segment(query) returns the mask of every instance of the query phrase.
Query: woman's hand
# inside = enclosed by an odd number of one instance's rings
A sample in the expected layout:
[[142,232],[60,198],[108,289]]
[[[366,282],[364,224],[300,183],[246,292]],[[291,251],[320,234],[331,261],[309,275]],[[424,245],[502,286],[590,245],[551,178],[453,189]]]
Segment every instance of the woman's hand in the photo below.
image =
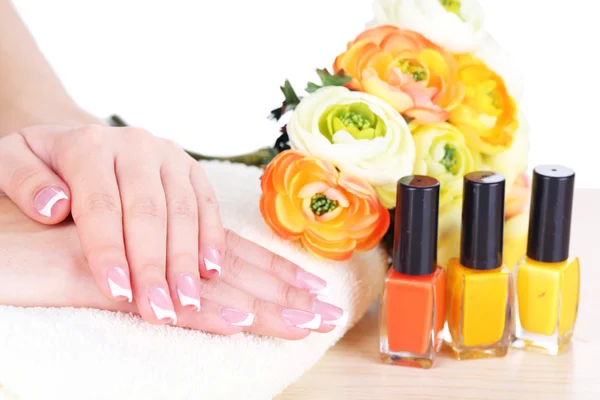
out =
[[[200,311],[175,303],[178,319],[175,325],[220,334],[233,334],[242,331],[294,340],[306,337],[312,330],[326,332],[345,322],[346,314],[340,309],[317,299],[302,287],[325,286],[323,281],[289,262],[259,246],[238,236],[234,232],[226,231],[224,258],[229,266],[218,279],[201,280],[199,291],[203,299]],[[48,307],[86,307],[142,314],[136,305],[108,298],[101,293],[92,276],[82,251],[75,226],[70,219],[54,226],[44,226],[33,221],[23,214],[9,199],[0,197],[0,241],[2,248],[0,255],[0,304],[27,307],[39,306]]]
[[[210,302],[220,298],[220,305],[254,312],[258,308],[245,302],[257,298],[286,307],[312,312],[313,298],[310,291],[324,289],[325,283],[317,278],[294,274],[297,267],[282,261],[267,265],[264,260],[279,259],[245,241],[240,241],[236,249],[227,251],[226,235],[221,223],[216,198],[202,168],[177,145],[136,128],[114,128],[92,125],[78,128],[59,126],[38,126],[22,130],[0,139],[0,187],[30,218],[45,224],[56,224],[72,213],[84,258],[101,292],[113,300],[134,300],[141,316],[150,323],[175,323],[186,315],[185,309],[211,311]],[[257,267],[249,268],[250,264],[274,266],[270,273]],[[210,293],[202,296],[210,301],[201,306],[200,301],[203,286]],[[223,279],[209,283],[199,280],[213,278],[223,273]],[[229,242],[236,240],[237,236],[229,234]],[[229,301],[225,292],[230,294],[237,293]],[[247,324],[252,319],[244,319],[237,322]],[[224,282],[232,289],[221,289]]]

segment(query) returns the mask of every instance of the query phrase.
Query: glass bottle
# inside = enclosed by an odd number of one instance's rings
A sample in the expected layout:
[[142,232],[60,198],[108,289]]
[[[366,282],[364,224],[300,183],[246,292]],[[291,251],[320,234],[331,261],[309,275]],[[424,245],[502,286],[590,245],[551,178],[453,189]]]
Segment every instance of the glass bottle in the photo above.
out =
[[386,277],[380,312],[380,352],[384,362],[400,365],[425,368],[431,368],[442,343],[442,332],[445,320],[445,290],[446,282],[444,269],[437,266],[437,243],[439,192],[440,184],[436,179],[426,176],[409,176],[401,179],[398,184],[394,239],[393,266]]
[[464,177],[460,259],[450,259],[447,272],[447,343],[450,347],[455,358],[462,359],[506,356],[514,330],[514,324],[512,319],[514,297],[511,273],[502,262],[504,216],[505,177],[493,172],[473,172]]
[[558,354],[571,339],[577,315],[580,285],[580,267],[578,258],[569,255],[571,221],[575,174],[573,170],[567,167],[552,165],[545,165],[534,168],[528,239],[527,254],[517,265],[514,272],[517,300],[515,337],[512,343],[513,347],[540,351],[554,355]]

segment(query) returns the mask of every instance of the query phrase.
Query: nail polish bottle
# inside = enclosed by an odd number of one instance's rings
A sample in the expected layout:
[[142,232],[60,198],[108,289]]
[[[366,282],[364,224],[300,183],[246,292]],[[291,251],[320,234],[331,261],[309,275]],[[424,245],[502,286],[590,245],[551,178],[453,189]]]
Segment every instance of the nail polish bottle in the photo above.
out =
[[533,176],[527,254],[516,266],[514,274],[517,302],[516,325],[516,336],[512,343],[514,347],[541,351],[553,355],[557,355],[571,339],[578,309],[580,282],[580,267],[578,258],[569,256],[570,234],[575,174],[573,170],[562,166],[547,165],[535,167]]
[[396,220],[394,236],[393,266],[386,277],[380,312],[380,352],[383,360],[387,363],[422,368],[430,368],[442,343],[442,332],[445,320],[445,273],[443,268],[437,266],[437,245],[439,194],[440,184],[435,178],[424,176],[408,176],[399,180],[397,189]]
[[505,181],[503,176],[493,172],[471,172],[464,177],[460,259],[449,260],[447,275],[447,326],[450,337],[446,339],[455,358],[462,359],[501,357],[507,353],[514,330],[514,324],[512,320],[514,295],[512,278],[509,269],[503,265],[502,257],[504,217]]

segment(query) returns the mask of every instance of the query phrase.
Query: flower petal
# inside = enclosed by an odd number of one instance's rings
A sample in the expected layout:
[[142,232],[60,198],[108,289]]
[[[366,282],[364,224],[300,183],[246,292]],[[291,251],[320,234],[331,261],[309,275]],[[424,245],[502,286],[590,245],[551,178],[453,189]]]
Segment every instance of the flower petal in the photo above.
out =
[[279,192],[275,198],[275,211],[277,220],[283,228],[291,233],[295,234],[303,232],[305,225],[305,220],[303,216],[295,206],[288,196]]
[[408,109],[413,107],[414,103],[411,96],[401,89],[390,85],[379,78],[375,71],[367,68],[363,73],[363,77],[362,84],[365,91],[380,98],[388,103],[398,111],[403,112]]
[[298,192],[297,196],[302,199],[306,198],[311,197],[318,193],[324,193],[331,187],[324,182],[318,181],[313,181],[303,186],[301,190]]

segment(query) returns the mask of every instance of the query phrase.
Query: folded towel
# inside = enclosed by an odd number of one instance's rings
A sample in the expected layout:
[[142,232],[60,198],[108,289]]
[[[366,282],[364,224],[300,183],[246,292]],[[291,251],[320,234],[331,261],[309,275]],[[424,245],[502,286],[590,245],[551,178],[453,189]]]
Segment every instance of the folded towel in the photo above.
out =
[[359,319],[377,297],[382,286],[387,259],[383,249],[376,249],[364,254],[356,254],[348,262],[336,263],[316,259],[297,244],[284,241],[275,236],[262,220],[259,208],[261,170],[227,163],[208,162],[203,164],[217,193],[224,224],[241,235],[291,260],[328,281],[331,288],[328,298],[331,302],[350,310],[350,325],[344,328],[339,327],[327,334],[314,333],[304,340],[292,341],[241,334],[225,337],[174,327],[149,325],[136,316],[90,309],[0,307],[0,398],[25,400],[56,399],[178,399],[268,399],[274,397],[316,363],[325,352],[341,338],[347,328]]

